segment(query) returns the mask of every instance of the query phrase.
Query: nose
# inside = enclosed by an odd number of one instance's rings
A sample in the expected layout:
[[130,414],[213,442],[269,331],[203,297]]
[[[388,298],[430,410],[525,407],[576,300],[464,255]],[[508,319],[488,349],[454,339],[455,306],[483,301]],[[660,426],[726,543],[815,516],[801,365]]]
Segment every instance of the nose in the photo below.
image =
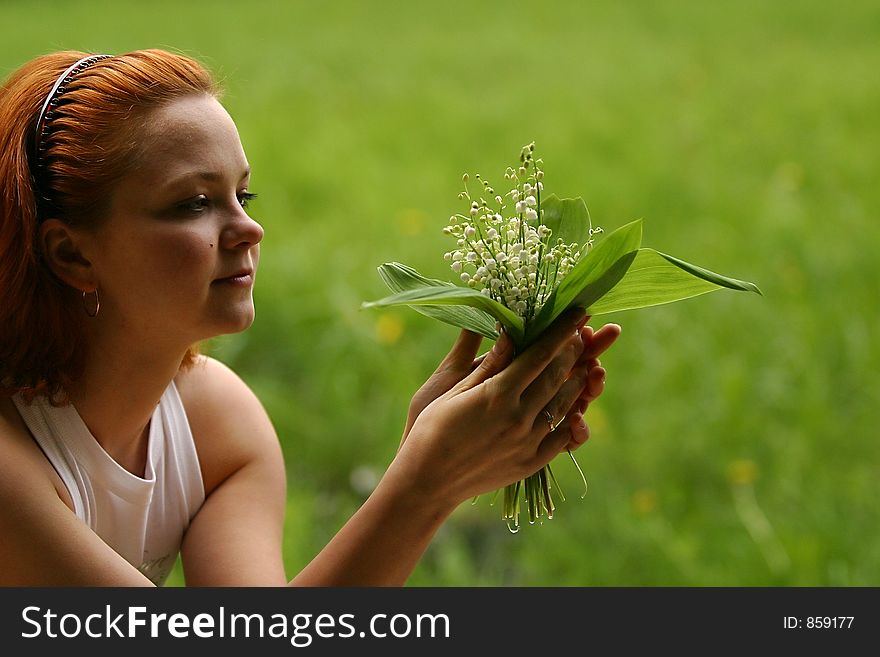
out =
[[228,223],[224,228],[221,237],[221,245],[225,248],[233,249],[238,248],[248,248],[259,244],[263,238],[264,234],[264,229],[258,222],[253,219],[242,209]]

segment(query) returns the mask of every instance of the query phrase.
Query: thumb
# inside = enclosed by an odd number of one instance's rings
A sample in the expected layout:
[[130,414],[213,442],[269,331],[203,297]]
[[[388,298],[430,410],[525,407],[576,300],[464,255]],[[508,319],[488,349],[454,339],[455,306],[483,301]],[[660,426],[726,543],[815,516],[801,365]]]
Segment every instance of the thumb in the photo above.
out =
[[471,372],[471,367],[482,340],[482,336],[464,328],[460,333],[456,341],[448,353],[437,367],[435,374],[450,370],[463,372],[462,374]]
[[502,332],[492,349],[488,352],[476,369],[467,377],[460,384],[463,389],[468,389],[478,385],[505,369],[512,361],[514,353],[513,342],[506,332]]

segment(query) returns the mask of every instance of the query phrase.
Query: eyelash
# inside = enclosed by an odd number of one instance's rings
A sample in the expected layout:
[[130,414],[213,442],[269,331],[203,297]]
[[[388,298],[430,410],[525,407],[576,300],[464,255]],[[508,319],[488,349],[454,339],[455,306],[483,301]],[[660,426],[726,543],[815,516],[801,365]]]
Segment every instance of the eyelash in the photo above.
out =
[[[183,202],[177,206],[180,211],[191,213],[200,213],[205,211],[211,203],[210,199],[206,195],[201,195],[196,198]],[[247,208],[250,202],[256,198],[257,194],[249,192],[241,192],[237,194],[237,201],[243,209]]]
[[257,193],[246,192],[242,192],[237,196],[240,205],[246,209],[251,201],[257,197]]

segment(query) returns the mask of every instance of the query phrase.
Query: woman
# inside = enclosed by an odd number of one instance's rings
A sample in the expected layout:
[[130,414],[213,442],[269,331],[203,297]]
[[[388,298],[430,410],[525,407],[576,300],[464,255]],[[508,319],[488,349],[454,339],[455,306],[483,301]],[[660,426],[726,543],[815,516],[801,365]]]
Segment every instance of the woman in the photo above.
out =
[[[177,54],[153,50],[110,57],[63,51],[35,59],[13,74],[0,91],[0,173],[4,189],[0,225],[0,383],[0,531],[0,585],[131,586],[162,584],[180,551],[188,585],[287,585],[281,551],[286,481],[280,448],[269,417],[248,387],[222,363],[197,354],[192,345],[216,335],[245,330],[254,319],[252,291],[264,229],[247,215],[249,167],[234,123],[218,101],[216,84],[198,63]],[[299,585],[403,585],[439,526],[462,500],[496,489],[536,471],[564,449],[574,449],[589,437],[582,412],[603,391],[604,371],[596,359],[616,338],[620,329],[612,324],[593,334],[581,312],[565,316],[534,346],[513,360],[510,341],[503,336],[483,359],[475,359],[480,337],[464,331],[440,367],[413,398],[401,448],[371,496],[318,555],[289,583]]]

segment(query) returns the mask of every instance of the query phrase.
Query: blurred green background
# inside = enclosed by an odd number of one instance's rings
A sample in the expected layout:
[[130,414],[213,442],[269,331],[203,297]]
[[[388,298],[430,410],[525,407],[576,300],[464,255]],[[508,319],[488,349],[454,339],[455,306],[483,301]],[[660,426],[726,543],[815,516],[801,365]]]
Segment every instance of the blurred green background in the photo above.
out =
[[[225,82],[225,104],[237,122],[253,171],[254,215],[267,229],[256,293],[257,319],[250,331],[216,340],[208,351],[233,366],[261,397],[282,439],[290,477],[285,559],[291,577],[321,548],[362,501],[395,453],[410,397],[446,352],[458,331],[410,311],[360,311],[359,303],[386,294],[374,268],[384,261],[401,260],[434,277],[452,278],[441,257],[450,244],[439,231],[459,205],[460,175],[479,172],[500,186],[504,169],[532,139],[546,164],[546,192],[585,197],[595,223],[609,229],[643,217],[646,245],[761,286],[765,297],[725,291],[675,304],[595,319],[621,323],[624,335],[602,361],[609,371],[606,394],[587,412],[593,438],[577,455],[591,486],[582,500],[578,475],[566,456],[553,463],[567,498],[552,521],[510,534],[487,497],[460,507],[434,540],[409,582],[418,586],[759,585],[880,585],[880,351],[878,329],[880,226],[880,4],[873,2],[462,2],[28,2],[0,2],[2,77],[32,57],[58,48],[117,53],[150,46],[179,50],[199,58]],[[183,584],[179,569],[169,584]]]

